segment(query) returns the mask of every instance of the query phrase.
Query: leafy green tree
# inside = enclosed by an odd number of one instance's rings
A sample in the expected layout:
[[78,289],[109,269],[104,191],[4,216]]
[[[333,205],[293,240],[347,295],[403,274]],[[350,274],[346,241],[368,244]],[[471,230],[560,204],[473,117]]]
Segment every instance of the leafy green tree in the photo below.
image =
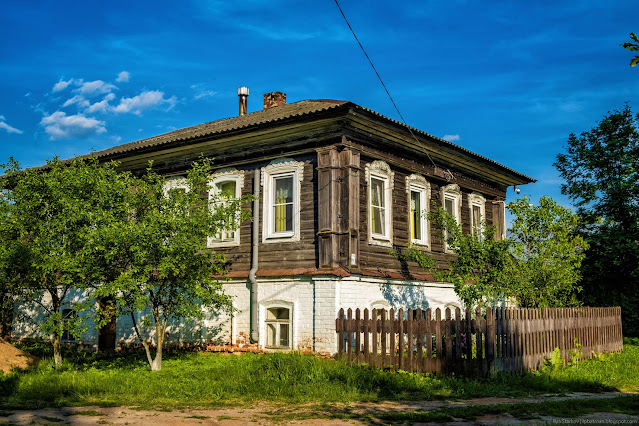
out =
[[[93,159],[85,160],[79,159],[66,163],[55,159],[48,162],[46,170],[20,170],[18,164],[12,161],[3,166],[7,176],[0,181],[3,196],[2,203],[2,233],[5,238],[2,258],[4,275],[13,289],[19,288],[21,302],[26,306],[36,306],[44,314],[44,319],[39,325],[41,331],[50,335],[54,351],[54,359],[57,366],[61,364],[60,338],[65,329],[77,337],[86,329],[87,309],[90,303],[86,297],[78,297],[97,280],[102,272],[91,269],[94,243],[97,237],[96,232],[102,226],[101,222],[112,217],[113,211],[108,207],[112,200],[111,195],[118,179],[114,164],[100,165]],[[63,320],[61,309],[66,305],[72,306],[77,314]]]
[[[636,43],[628,42],[621,44],[621,46],[630,51],[639,51],[639,40],[636,34],[632,32],[631,31],[630,36],[630,38]],[[635,67],[639,62],[639,55],[636,55],[630,62],[630,66]]]
[[508,237],[512,242],[513,268],[509,273],[507,280],[511,295],[521,307],[556,307],[569,306],[579,304],[576,295],[582,289],[579,285],[581,278],[580,267],[588,247],[582,236],[575,234],[580,218],[569,209],[559,205],[550,197],[542,196],[537,205],[532,205],[527,197],[509,203],[507,208],[515,216],[508,231]]
[[[167,180],[149,169],[144,177],[127,176],[129,190],[125,201],[129,215],[128,220],[120,221],[101,230],[102,255],[113,268],[109,277],[97,289],[98,296],[111,296],[116,314],[130,317],[138,340],[144,347],[151,370],[161,370],[162,352],[168,325],[173,320],[202,319],[204,310],[232,310],[230,298],[223,293],[219,276],[224,274],[224,257],[206,248],[207,237],[225,229],[236,229],[242,220],[249,218],[247,212],[241,209],[242,204],[249,201],[248,197],[235,200],[222,200],[209,206],[202,194],[208,191],[208,177],[211,170],[209,161],[195,163],[179,187],[167,190]],[[155,356],[151,353],[155,345]]]
[[427,215],[438,236],[446,242],[447,246],[454,254],[447,259],[443,268],[437,268],[434,258],[411,246],[406,250],[405,258],[414,261],[433,274],[436,279],[453,283],[457,295],[466,306],[476,306],[493,305],[500,301],[508,300],[515,301],[520,307],[546,307],[567,306],[578,303],[573,295],[579,290],[579,267],[587,246],[581,237],[573,234],[578,218],[568,209],[558,206],[550,197],[542,197],[538,206],[532,206],[527,198],[519,199],[508,207],[516,216],[509,231],[509,239],[495,240],[495,229],[483,223],[481,234],[472,233],[464,234],[461,227],[452,216],[440,208]]
[[565,153],[560,153],[554,165],[566,183],[562,185],[562,193],[568,195],[575,204],[583,222],[580,231],[591,247],[583,264],[583,300],[589,304],[622,306],[624,334],[639,336],[639,293],[636,288],[639,277],[639,143],[638,116],[634,116],[628,104],[622,110],[610,112],[592,129],[578,136],[571,134],[568,140]]

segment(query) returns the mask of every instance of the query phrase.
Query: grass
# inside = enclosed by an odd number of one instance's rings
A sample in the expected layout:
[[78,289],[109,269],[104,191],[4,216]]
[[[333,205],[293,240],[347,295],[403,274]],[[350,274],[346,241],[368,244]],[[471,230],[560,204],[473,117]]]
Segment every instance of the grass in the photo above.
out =
[[92,354],[68,351],[62,368],[55,368],[44,347],[27,348],[45,359],[35,370],[0,376],[0,406],[5,409],[95,405],[102,406],[135,406],[144,409],[158,409],[167,410],[196,407],[211,407],[265,401],[277,404],[327,403],[363,401],[463,399],[482,397],[521,397],[572,392],[639,391],[639,340],[627,340],[622,354],[582,362],[570,367],[520,375],[501,375],[488,379],[475,379],[423,376],[401,372],[394,373],[362,366],[351,366],[344,362],[297,354],[282,354],[230,356],[196,353],[170,353],[164,358],[162,371],[151,372],[142,353],[108,354]]

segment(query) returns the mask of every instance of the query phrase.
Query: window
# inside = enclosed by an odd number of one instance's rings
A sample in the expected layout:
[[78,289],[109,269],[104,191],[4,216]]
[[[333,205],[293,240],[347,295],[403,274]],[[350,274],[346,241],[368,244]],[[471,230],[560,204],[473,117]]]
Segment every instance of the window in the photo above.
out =
[[266,310],[266,322],[267,335],[266,348],[290,348],[291,344],[291,322],[290,309],[283,307],[273,307]]
[[291,160],[284,159],[274,161],[262,169],[262,184],[264,188],[263,207],[263,243],[276,242],[284,240],[298,241],[300,232],[300,197],[304,163]]
[[[210,208],[215,208],[216,206],[223,205],[226,200],[240,199],[244,182],[244,176],[243,172],[232,169],[230,170],[223,170],[211,176],[209,182],[209,192],[208,196]],[[208,247],[232,246],[236,246],[240,244],[240,233],[239,229],[231,229],[221,230],[216,234],[208,238]]]
[[[457,224],[461,224],[461,210],[462,198],[461,191],[458,185],[454,184],[450,184],[442,188],[442,193],[443,207],[447,213],[449,213],[455,220]],[[445,240],[444,242],[444,249],[446,253],[451,251]],[[445,238],[449,238],[447,234],[444,234]]]
[[[72,309],[62,309],[62,322],[65,327],[63,331],[61,337],[60,335],[61,340],[70,341],[75,341],[76,339],[74,335],[67,327],[67,323],[72,322],[77,318],[77,312]],[[73,327],[73,325],[70,326]]]
[[165,197],[168,197],[169,192],[173,190],[188,192],[189,188],[186,178],[178,176],[174,177],[167,178],[166,182],[164,186],[164,193]]
[[485,220],[485,198],[481,195],[475,192],[468,195],[468,200],[470,211],[470,218],[471,232],[475,235],[481,239],[483,238],[483,223]]
[[369,243],[388,247],[392,246],[392,202],[391,197],[394,175],[387,163],[380,161],[374,161],[366,166],[366,178],[369,189],[368,193],[369,203]]
[[428,237],[429,234],[428,229],[427,215],[430,198],[430,184],[420,175],[413,174],[406,178],[406,184],[409,207],[409,224],[410,240],[412,244],[422,245],[426,246],[429,244]]

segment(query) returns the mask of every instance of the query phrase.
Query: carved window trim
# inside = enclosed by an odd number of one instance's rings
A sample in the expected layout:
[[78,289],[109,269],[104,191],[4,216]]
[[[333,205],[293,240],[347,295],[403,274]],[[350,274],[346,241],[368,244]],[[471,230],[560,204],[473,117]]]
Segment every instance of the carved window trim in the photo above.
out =
[[[218,184],[225,182],[235,182],[235,193],[234,198],[241,198],[244,181],[244,172],[236,169],[223,169],[209,176],[208,187],[208,204],[211,209],[224,202],[219,196]],[[234,230],[233,238],[228,238],[227,235],[231,230],[219,230],[222,238],[218,239],[210,235],[207,239],[207,247],[228,247],[240,245],[240,227]]]
[[[279,159],[273,161],[268,165],[261,169],[261,183],[263,187],[263,194],[262,204],[263,206],[262,241],[264,243],[291,242],[300,240],[300,210],[301,182],[303,181],[304,163],[290,159]],[[275,215],[273,212],[275,205],[275,179],[292,177],[292,231],[275,231]]]
[[[426,215],[430,209],[430,194],[431,188],[430,183],[422,176],[417,174],[413,174],[406,177],[406,189],[409,215],[408,220],[409,239],[412,244],[428,247],[430,243],[429,223]],[[413,238],[413,230],[412,225],[413,221],[412,196],[414,192],[419,194],[421,211],[419,215],[419,228],[421,231],[418,238]]]
[[[387,247],[392,247],[393,229],[392,206],[392,191],[394,187],[394,173],[386,162],[380,160],[376,160],[365,166],[365,177],[368,188],[367,194],[368,226],[369,244]],[[374,179],[383,183],[383,195],[382,193],[383,206],[373,206],[372,191],[372,183]],[[383,220],[383,233],[373,232],[373,208],[383,208],[384,215]]]

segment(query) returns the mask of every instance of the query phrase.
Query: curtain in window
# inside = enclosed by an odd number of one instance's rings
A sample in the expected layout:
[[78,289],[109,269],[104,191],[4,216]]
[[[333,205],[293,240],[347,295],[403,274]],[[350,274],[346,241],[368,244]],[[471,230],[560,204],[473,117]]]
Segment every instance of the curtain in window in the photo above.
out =
[[293,177],[275,178],[275,199],[274,208],[275,232],[287,232],[293,230]]
[[371,205],[372,233],[385,235],[385,221],[384,214],[385,216],[384,193],[384,181],[377,179],[371,179]]

